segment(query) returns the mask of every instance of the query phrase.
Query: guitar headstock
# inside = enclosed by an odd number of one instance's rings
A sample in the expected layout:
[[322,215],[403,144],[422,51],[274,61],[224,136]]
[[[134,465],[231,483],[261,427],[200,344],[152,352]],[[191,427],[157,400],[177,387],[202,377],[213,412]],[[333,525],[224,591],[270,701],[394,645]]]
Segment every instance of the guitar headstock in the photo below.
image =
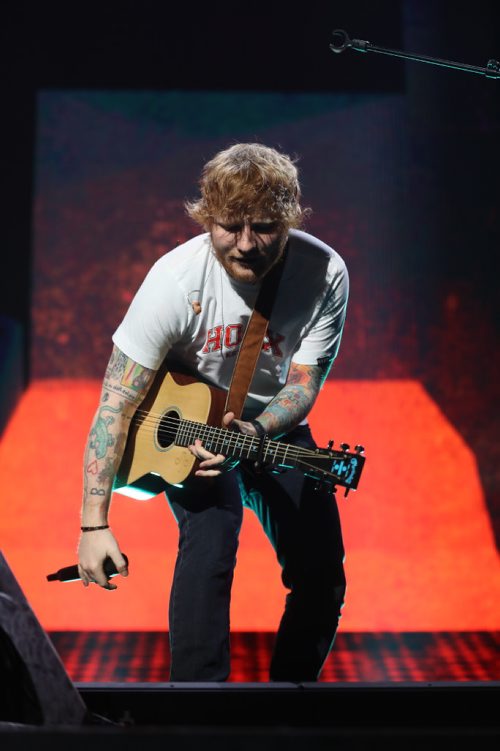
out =
[[334,443],[332,439],[326,448],[318,448],[299,462],[305,474],[314,479],[320,484],[330,484],[334,489],[338,485],[345,488],[345,497],[352,490],[357,489],[366,458],[364,454],[364,447],[358,443],[354,448],[354,452],[350,452],[350,445],[346,443],[339,444],[339,451],[333,448]]

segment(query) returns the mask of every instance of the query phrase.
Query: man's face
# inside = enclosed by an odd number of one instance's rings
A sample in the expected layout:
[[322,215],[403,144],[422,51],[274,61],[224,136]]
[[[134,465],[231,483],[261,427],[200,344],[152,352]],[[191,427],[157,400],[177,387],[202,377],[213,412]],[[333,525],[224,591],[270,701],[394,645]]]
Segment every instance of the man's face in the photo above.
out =
[[228,274],[237,281],[254,284],[261,280],[282,255],[286,244],[288,234],[278,222],[265,219],[230,222],[214,221],[211,230],[211,237],[214,250],[217,258]]

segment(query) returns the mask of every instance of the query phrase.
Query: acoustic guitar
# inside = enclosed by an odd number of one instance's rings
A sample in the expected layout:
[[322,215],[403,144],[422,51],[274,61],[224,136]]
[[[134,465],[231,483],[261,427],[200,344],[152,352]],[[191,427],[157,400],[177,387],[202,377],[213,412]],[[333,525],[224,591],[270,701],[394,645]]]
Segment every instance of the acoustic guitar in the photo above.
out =
[[363,446],[357,445],[352,453],[347,444],[340,444],[340,450],[334,450],[332,440],[327,448],[308,449],[269,439],[250,436],[221,427],[227,392],[185,374],[161,368],[148,393],[132,419],[124,454],[114,482],[114,491],[137,498],[146,498],[154,496],[173,485],[179,486],[195,473],[199,462],[187,448],[199,437],[206,449],[215,454],[219,453],[236,461],[249,460],[278,473],[296,467],[319,484],[327,483],[334,491],[338,485],[345,488],[345,494],[357,488],[365,460]]

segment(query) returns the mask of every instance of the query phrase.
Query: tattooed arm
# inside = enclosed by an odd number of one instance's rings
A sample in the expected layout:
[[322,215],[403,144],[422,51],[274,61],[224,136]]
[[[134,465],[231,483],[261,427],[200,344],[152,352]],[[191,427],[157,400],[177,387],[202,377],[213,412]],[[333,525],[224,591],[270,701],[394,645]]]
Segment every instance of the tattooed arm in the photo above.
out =
[[332,359],[325,365],[304,365],[292,363],[289,372],[286,384],[258,417],[258,421],[270,436],[276,438],[288,432],[298,425],[307,415],[313,406],[333,361]]
[[[97,526],[106,525],[114,477],[123,456],[130,421],[138,406],[145,396],[156,372],[143,367],[129,358],[115,346],[112,352],[104,377],[99,405],[93,420],[85,449],[84,462],[83,500],[81,514],[81,526]],[[116,585],[108,582],[103,570],[103,561],[109,554],[121,574],[127,575],[126,565],[115,538],[110,529],[81,533],[79,545],[79,572],[85,587],[92,579],[105,588],[115,589]]]
[[[264,428],[267,434],[273,438],[277,438],[293,429],[307,416],[315,401],[333,363],[333,357],[320,365],[304,365],[292,363],[289,372],[286,384],[258,417],[258,421]],[[222,471],[217,467],[224,462],[225,457],[219,454],[215,455],[204,448],[201,441],[197,439],[190,448],[193,454],[201,460],[196,475],[202,477],[218,476]],[[223,425],[247,435],[257,436],[257,431],[252,422],[234,419],[234,414],[230,412],[224,416]]]

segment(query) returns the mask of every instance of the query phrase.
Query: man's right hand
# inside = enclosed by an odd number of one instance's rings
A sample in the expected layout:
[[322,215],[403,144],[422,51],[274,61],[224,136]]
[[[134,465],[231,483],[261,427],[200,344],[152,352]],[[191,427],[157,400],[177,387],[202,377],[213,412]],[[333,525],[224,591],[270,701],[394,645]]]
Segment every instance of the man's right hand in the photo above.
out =
[[121,552],[117,542],[111,530],[110,529],[82,532],[78,547],[78,568],[81,579],[85,587],[94,582],[106,589],[111,590],[117,589],[117,585],[109,581],[103,569],[103,562],[108,555],[113,561],[119,574],[123,576],[128,576],[127,564]]

